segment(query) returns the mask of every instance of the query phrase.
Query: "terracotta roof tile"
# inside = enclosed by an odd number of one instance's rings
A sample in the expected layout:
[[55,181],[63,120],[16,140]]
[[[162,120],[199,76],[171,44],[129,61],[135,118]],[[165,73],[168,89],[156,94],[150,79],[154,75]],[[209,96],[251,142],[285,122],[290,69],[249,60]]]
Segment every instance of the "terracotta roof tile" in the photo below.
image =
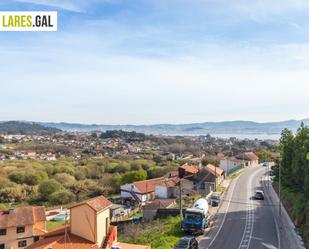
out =
[[44,221],[46,220],[45,213],[45,208],[43,207],[20,207],[13,209],[10,211],[0,211],[0,228],[16,227],[18,226],[33,225],[37,222],[40,221]]
[[190,165],[184,165],[180,167],[185,170],[187,173],[194,174],[198,173],[199,170],[195,167]]
[[206,166],[209,171],[214,174],[216,173],[217,176],[221,176],[224,172],[224,170],[222,168],[214,166],[215,165],[209,164]]
[[25,248],[28,249],[50,249],[48,248],[57,249],[99,249],[99,247],[94,243],[75,235],[68,233],[65,240],[65,238],[64,234],[62,235],[58,235],[44,238],[33,244]]
[[112,203],[107,199],[103,196],[100,196],[93,198],[76,204],[70,207],[73,208],[77,206],[85,204],[89,206],[97,212],[98,212],[112,205]]
[[178,184],[180,179],[178,178],[180,177],[176,177],[172,178],[167,178],[163,181],[158,183],[158,184],[155,185],[157,186],[173,187],[174,187]]
[[156,185],[164,181],[165,181],[166,178],[162,177],[158,178],[157,178],[141,181],[135,182],[133,183],[136,188],[142,193],[150,193],[155,191],[155,185]]
[[254,154],[256,153],[250,152],[245,152],[241,154],[236,156],[237,159],[243,160],[254,161],[258,160],[258,157]]

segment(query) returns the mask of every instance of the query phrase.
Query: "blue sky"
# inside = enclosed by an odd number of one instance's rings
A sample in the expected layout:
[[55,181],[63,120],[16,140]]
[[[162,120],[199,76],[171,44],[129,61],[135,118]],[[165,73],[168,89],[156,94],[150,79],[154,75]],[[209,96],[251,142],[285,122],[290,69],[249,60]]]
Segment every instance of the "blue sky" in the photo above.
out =
[[19,32],[0,32],[0,120],[13,120],[64,121],[71,122],[117,124],[183,123],[228,120],[239,120],[270,121],[309,118],[309,1],[303,0],[132,0],[1,0],[0,10],[58,10],[58,32],[23,33]]

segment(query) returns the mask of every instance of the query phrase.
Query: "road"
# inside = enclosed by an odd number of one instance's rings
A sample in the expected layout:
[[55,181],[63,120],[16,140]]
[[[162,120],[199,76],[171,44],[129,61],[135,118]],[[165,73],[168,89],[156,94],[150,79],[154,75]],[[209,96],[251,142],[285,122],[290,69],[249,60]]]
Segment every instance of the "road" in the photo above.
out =
[[199,248],[214,249],[223,249],[227,248],[232,249],[252,249],[267,248],[271,249],[280,248],[279,230],[276,221],[274,217],[273,210],[270,205],[267,198],[267,191],[264,191],[266,195],[266,199],[263,201],[257,201],[252,198],[256,189],[263,189],[263,184],[262,179],[265,173],[265,168],[260,166],[247,168],[240,176],[232,181],[228,190],[223,199],[222,204],[218,211],[217,217],[209,234],[206,236],[199,238]]

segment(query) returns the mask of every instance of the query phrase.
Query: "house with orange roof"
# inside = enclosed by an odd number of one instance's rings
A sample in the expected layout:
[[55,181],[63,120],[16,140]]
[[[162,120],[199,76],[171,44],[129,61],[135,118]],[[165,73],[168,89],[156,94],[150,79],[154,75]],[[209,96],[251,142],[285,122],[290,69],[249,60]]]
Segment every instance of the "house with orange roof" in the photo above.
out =
[[193,176],[199,172],[199,168],[200,167],[191,165],[185,164],[178,168],[179,177],[181,178],[192,179],[193,179]]
[[143,204],[154,199],[155,197],[155,186],[159,184],[163,183],[168,179],[173,179],[176,177],[165,178],[167,177],[159,177],[161,178],[156,178],[147,180],[139,181],[128,184],[125,184],[120,187],[121,193],[121,197],[125,199],[127,198],[136,200],[138,203]]
[[168,178],[161,182],[155,185],[155,197],[158,198],[164,199],[171,198],[175,198],[176,196],[176,192],[175,190],[178,184],[180,179],[177,177],[173,177],[175,178]]
[[225,176],[225,172],[221,167],[210,164],[206,165],[208,166],[203,166],[199,171],[193,178],[194,188],[197,191],[203,196],[205,196],[210,193],[210,192],[215,191],[215,187],[217,186],[224,180]]
[[150,249],[150,246],[144,246],[121,243],[117,242],[117,227],[110,225],[110,208],[113,204],[103,196],[99,196],[76,204],[70,207],[70,223],[45,234],[35,243],[25,248],[28,249],[105,249],[109,249],[113,247],[124,249],[136,248],[137,249]]
[[18,207],[13,209],[5,210],[0,211],[0,249],[23,249],[37,241],[40,237],[46,233],[46,224],[45,207]]
[[259,159],[257,155],[253,152],[245,152],[238,155],[231,157],[225,158],[220,161],[220,167],[229,173],[241,168],[246,167],[254,166],[258,166],[259,164]]

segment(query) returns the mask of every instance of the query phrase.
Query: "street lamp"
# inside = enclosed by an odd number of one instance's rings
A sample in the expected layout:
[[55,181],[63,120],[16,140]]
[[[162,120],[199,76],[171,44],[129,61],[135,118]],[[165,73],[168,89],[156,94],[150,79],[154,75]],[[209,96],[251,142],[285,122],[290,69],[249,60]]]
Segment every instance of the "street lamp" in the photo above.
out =
[[282,206],[281,201],[281,162],[279,162],[278,166],[279,164],[279,217],[281,218],[282,211],[281,208],[282,210],[281,204]]

